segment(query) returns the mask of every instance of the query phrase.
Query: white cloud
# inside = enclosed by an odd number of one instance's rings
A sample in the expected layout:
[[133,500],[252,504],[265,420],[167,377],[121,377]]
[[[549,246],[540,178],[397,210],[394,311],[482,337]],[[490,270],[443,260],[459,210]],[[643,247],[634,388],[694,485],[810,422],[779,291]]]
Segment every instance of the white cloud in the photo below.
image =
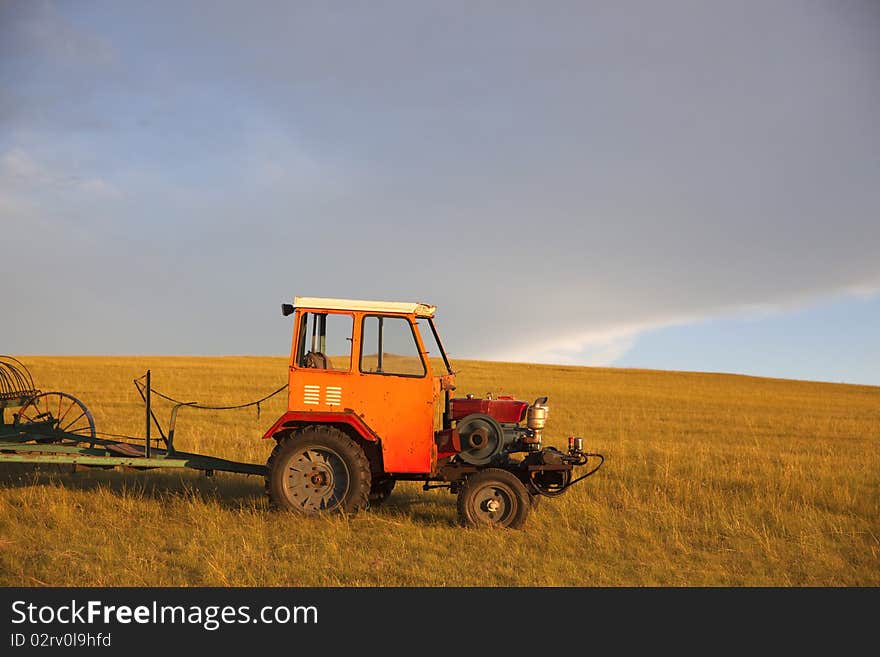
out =
[[678,326],[690,325],[713,320],[755,318],[777,315],[808,307],[830,297],[851,296],[867,299],[880,295],[880,285],[864,284],[845,287],[835,294],[803,296],[777,303],[753,303],[718,310],[700,315],[691,315],[636,323],[622,324],[602,329],[570,334],[558,339],[518,346],[513,349],[492,354],[488,360],[590,366],[608,366],[614,364],[635,346],[641,336],[651,331]]
[[641,334],[652,330],[701,321],[698,317],[677,318],[622,325],[606,329],[569,334],[564,337],[534,344],[524,345],[511,351],[496,354],[489,359],[519,362],[599,366],[611,365],[628,352],[635,344]]
[[617,331],[610,331],[586,334],[557,343],[544,344],[533,349],[510,355],[506,360],[555,364],[571,364],[595,366],[611,365],[633,347],[640,332],[624,328]]
[[866,283],[850,286],[845,289],[845,292],[850,295],[865,299],[870,299],[880,294],[880,281],[873,283]]

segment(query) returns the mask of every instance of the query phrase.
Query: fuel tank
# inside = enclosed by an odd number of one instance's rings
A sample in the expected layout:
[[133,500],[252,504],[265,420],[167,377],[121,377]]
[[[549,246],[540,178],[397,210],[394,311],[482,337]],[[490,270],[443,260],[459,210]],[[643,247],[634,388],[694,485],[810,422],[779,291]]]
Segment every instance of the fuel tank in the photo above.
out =
[[490,416],[500,423],[505,424],[512,424],[520,422],[524,419],[528,403],[509,396],[501,396],[494,398],[474,398],[470,396],[465,398],[451,398],[451,419],[458,420],[475,413],[485,414]]

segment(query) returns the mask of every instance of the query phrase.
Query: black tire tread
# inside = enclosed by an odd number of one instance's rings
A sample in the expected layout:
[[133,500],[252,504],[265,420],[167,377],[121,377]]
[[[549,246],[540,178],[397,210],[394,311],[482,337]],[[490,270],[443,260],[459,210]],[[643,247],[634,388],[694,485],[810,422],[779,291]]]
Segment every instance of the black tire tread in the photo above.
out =
[[508,485],[514,492],[519,506],[512,518],[504,527],[515,529],[521,529],[525,523],[529,513],[531,505],[530,495],[522,481],[514,474],[506,470],[498,468],[488,468],[479,471],[466,479],[458,495],[457,502],[458,517],[462,524],[470,526],[487,526],[481,523],[476,523],[468,512],[469,497],[477,487],[489,481],[496,481]]
[[313,440],[320,444],[325,444],[338,450],[342,458],[348,460],[352,469],[351,478],[355,486],[341,506],[344,512],[353,514],[368,507],[370,503],[369,499],[371,478],[370,465],[362,447],[343,432],[333,427],[324,425],[307,425],[284,435],[278,438],[276,444],[267,461],[267,474],[265,478],[265,490],[273,509],[300,512],[290,505],[275,485],[277,476],[275,470],[278,460],[286,450],[298,448],[300,443],[306,440]]

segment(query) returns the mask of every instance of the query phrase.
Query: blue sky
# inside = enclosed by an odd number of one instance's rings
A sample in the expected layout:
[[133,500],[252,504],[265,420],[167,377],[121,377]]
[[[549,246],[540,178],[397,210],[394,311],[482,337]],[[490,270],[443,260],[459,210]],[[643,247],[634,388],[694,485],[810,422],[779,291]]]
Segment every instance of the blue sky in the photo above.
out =
[[284,353],[291,329],[277,305],[298,295],[435,302],[449,352],[458,357],[751,373],[773,376],[880,384],[877,335],[880,282],[880,74],[880,5],[874,2],[647,2],[455,3],[158,2],[154,3],[12,1],[0,4],[0,276],[15,293],[4,295],[0,351],[12,353]]
[[784,312],[744,313],[741,317],[708,319],[700,322],[650,331],[641,334],[630,349],[614,362],[617,366],[668,369],[671,362],[679,370],[728,372],[797,379],[817,379],[836,382],[877,384],[880,370],[880,342],[877,337],[880,320],[880,298],[855,296]]

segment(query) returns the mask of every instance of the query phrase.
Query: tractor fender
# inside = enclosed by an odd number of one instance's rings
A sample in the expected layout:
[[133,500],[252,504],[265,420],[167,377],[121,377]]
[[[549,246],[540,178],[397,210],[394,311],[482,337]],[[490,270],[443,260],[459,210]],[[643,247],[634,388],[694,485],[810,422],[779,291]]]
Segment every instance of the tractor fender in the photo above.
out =
[[360,417],[353,412],[317,412],[287,411],[264,434],[263,439],[271,438],[279,431],[283,429],[311,424],[341,424],[348,425],[363,439],[370,442],[379,442],[379,438]]

